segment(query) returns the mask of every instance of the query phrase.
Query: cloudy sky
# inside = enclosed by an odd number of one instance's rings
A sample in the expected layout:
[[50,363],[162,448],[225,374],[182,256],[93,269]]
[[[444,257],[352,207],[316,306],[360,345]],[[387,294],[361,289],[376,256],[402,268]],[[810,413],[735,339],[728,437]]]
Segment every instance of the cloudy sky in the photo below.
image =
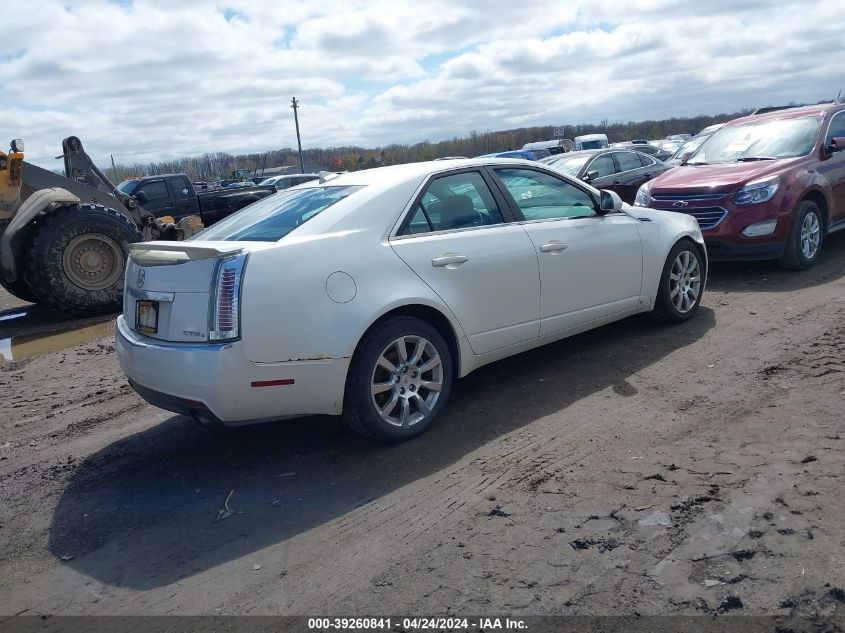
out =
[[767,104],[831,98],[845,85],[842,0],[482,0],[355,1],[233,0],[222,2],[183,0],[4,0],[0,31],[0,142],[23,136],[30,160],[54,168],[63,137],[78,134],[97,162],[133,162],[219,151],[235,153],[296,146],[290,99],[294,94],[301,102],[301,127],[304,147],[438,140],[470,132],[534,125],[646,119],[723,112]]

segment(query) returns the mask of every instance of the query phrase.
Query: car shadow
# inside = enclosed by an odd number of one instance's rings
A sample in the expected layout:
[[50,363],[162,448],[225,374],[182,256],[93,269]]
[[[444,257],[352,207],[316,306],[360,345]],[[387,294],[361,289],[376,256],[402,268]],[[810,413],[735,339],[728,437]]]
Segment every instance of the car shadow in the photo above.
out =
[[[563,412],[578,401],[606,388],[626,397],[637,393],[627,378],[702,337],[715,325],[714,312],[703,307],[693,321],[677,326],[661,326],[637,316],[483,367],[457,383],[444,416],[431,431],[403,445],[382,445],[351,433],[338,417],[314,417],[237,429],[203,428],[182,416],[173,416],[162,423],[107,446],[81,463],[61,496],[53,516],[49,534],[49,551],[75,570],[109,585],[146,589],[163,586],[294,537],[418,479],[433,474],[494,439],[551,414]],[[231,491],[228,507],[234,514],[225,520],[215,521]]]
[[826,237],[817,263],[812,269],[801,271],[792,271],[781,268],[776,261],[746,262],[712,262],[709,270],[707,289],[711,291],[728,292],[787,292],[822,284],[845,276],[845,230]]

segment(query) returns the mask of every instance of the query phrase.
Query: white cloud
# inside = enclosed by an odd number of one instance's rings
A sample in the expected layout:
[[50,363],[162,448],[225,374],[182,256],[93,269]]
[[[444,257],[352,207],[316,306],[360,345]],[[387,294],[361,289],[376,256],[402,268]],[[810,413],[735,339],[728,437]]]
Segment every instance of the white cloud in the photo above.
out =
[[498,0],[458,3],[448,0],[311,2],[267,0],[189,1],[7,0],[0,29],[0,138],[25,137],[30,159],[52,167],[63,136],[78,134],[97,160],[142,161],[214,151],[245,152],[296,145],[289,97],[299,97],[304,146],[372,145],[449,137],[467,132],[517,126],[651,118],[721,112],[778,102],[816,100],[835,95],[845,82],[839,51],[841,0],[801,1],[714,0],[706,2],[583,0],[556,2]]

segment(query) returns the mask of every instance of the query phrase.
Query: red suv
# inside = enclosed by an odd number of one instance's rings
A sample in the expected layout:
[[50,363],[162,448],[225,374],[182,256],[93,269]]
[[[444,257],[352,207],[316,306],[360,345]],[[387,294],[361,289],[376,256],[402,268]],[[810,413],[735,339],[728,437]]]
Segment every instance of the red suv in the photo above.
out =
[[845,227],[845,102],[785,109],[737,119],[728,123],[706,140],[694,154],[678,166],[641,186],[636,196],[635,205],[690,214],[697,218],[711,259],[752,260],[777,259],[785,268],[806,269],[813,265],[818,257],[825,235]]

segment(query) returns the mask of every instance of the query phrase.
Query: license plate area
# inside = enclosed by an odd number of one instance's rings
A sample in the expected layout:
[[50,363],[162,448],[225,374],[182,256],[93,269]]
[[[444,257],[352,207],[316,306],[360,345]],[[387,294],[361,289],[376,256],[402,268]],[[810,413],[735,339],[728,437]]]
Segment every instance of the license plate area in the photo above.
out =
[[135,327],[136,331],[146,334],[156,334],[158,331],[159,309],[159,302],[150,300],[137,300],[136,304]]

